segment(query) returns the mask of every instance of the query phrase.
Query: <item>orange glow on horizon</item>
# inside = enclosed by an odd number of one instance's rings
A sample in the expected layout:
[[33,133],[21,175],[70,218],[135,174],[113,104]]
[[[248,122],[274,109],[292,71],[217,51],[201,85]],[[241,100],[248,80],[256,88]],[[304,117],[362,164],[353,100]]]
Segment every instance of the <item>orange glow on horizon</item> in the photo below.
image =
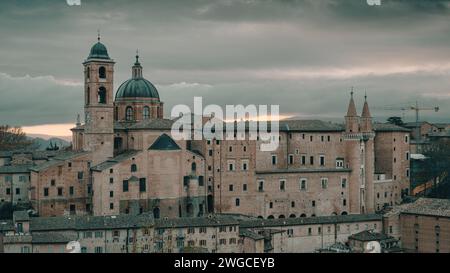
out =
[[72,135],[71,131],[69,130],[74,127],[75,127],[74,124],[44,124],[42,125],[30,126],[26,126],[22,127],[22,129],[27,135],[29,134],[33,134],[46,135],[53,136],[68,137]]

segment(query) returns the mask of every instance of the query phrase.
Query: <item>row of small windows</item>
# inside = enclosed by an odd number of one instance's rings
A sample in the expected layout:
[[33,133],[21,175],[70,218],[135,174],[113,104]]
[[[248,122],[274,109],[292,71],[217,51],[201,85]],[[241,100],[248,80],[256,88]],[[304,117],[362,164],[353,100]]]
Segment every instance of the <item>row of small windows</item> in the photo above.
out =
[[[330,142],[331,140],[331,136],[329,135],[326,136],[322,135],[320,137],[321,142],[326,142],[324,141]],[[302,133],[304,134],[301,134],[301,139],[304,140],[306,139],[306,134]],[[309,136],[309,141],[314,141],[314,136],[312,135]],[[290,140],[291,139],[293,138],[293,134],[291,132],[289,135]]]
[[[344,160],[342,159],[336,159],[335,164],[336,164],[336,168],[343,168],[344,166]],[[300,164],[302,165],[306,165],[308,157],[305,155],[301,155],[300,158]],[[319,158],[319,165],[321,166],[325,166],[325,155],[320,155]],[[277,165],[278,161],[278,159],[277,155],[272,155],[272,165]],[[288,158],[289,158],[289,165],[293,165],[295,163],[293,154],[290,154]],[[308,164],[310,165],[314,165],[315,160],[314,156],[309,156]]]
[[[133,121],[135,118],[134,110],[133,107],[129,106],[126,108],[125,119],[128,121]],[[142,119],[146,120],[150,118],[150,109],[148,106],[144,106],[143,109],[142,115],[143,115]],[[117,110],[116,111],[117,113]]]
[[[308,182],[306,178],[300,178],[299,185],[299,189],[303,191],[307,189],[308,185],[307,187]],[[328,178],[323,177],[325,178],[321,178],[321,185],[322,189],[327,189],[328,187]],[[282,179],[284,180],[279,180],[279,187],[280,191],[285,191],[286,189],[286,180]],[[264,182],[265,181],[261,180],[257,182],[258,187],[258,191],[262,192],[263,190],[264,192]],[[341,178],[341,188],[345,189],[347,186],[347,178]],[[233,185],[231,184],[229,188],[230,191],[233,191]],[[247,184],[243,184],[245,191],[247,190]]]
[[[249,160],[242,160],[241,163],[241,170],[243,171],[247,171],[249,168]],[[233,160],[229,160],[228,163],[228,171],[236,171],[235,165],[235,161]]]

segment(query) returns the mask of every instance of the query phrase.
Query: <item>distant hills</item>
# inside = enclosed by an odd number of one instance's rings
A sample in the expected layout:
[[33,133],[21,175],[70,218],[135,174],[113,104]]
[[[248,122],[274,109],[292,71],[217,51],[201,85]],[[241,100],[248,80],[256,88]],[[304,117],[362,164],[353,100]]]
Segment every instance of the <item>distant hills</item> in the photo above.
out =
[[71,138],[72,137],[62,136],[63,137],[56,136],[52,136],[41,134],[27,134],[27,137],[35,142],[37,146],[37,149],[41,150],[45,150],[52,145],[53,146],[57,145],[60,149],[62,148],[70,146]]

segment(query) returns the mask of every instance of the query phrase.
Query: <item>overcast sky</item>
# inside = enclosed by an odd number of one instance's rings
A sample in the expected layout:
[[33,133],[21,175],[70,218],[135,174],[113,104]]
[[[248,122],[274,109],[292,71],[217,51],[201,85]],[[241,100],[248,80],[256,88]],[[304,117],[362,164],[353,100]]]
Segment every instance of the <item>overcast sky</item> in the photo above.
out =
[[115,88],[130,77],[136,49],[139,49],[145,77],[156,85],[165,104],[165,114],[169,115],[173,105],[181,103],[191,105],[194,95],[203,96],[205,104],[279,104],[281,113],[304,118],[332,119],[343,118],[346,111],[351,86],[355,86],[357,107],[360,112],[366,91],[373,116],[381,121],[390,115],[405,116],[406,120],[413,120],[413,112],[385,111],[383,107],[401,108],[418,100],[422,106],[440,106],[440,113],[422,112],[422,118],[438,121],[450,121],[450,1],[412,0],[382,0],[382,6],[368,6],[365,0],[273,0],[161,1],[81,0],[81,6],[68,6],[65,0],[13,0],[0,2],[0,123],[24,126],[47,124],[75,123],[77,113],[83,113],[82,63],[97,38],[97,29],[101,30],[102,41],[107,47],[110,55],[116,62]]

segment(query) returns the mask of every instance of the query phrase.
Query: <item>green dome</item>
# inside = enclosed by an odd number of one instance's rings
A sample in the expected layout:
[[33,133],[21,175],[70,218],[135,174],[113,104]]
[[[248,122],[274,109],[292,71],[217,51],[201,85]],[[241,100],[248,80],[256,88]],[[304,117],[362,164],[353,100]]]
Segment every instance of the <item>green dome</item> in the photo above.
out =
[[147,80],[143,78],[133,78],[124,82],[118,89],[116,94],[116,98],[132,98],[136,97],[149,98],[157,98],[159,101],[159,94],[156,88],[152,83]]
[[91,48],[91,49],[88,59],[110,59],[109,54],[108,56],[107,48],[102,43],[98,42]]

